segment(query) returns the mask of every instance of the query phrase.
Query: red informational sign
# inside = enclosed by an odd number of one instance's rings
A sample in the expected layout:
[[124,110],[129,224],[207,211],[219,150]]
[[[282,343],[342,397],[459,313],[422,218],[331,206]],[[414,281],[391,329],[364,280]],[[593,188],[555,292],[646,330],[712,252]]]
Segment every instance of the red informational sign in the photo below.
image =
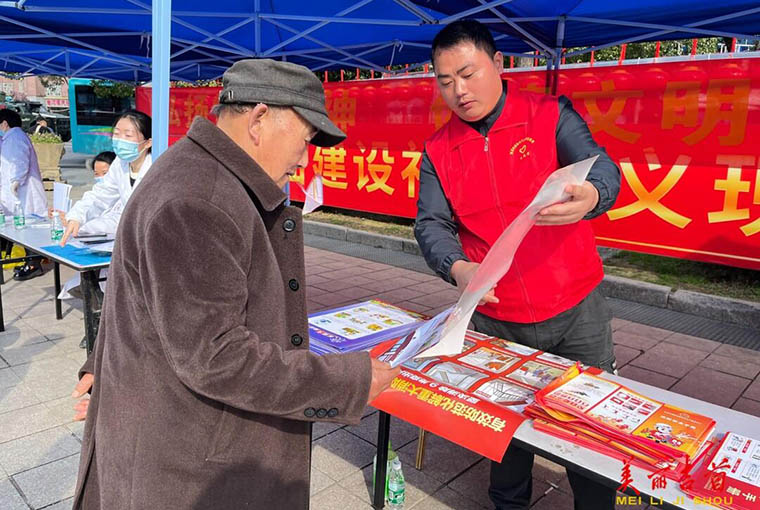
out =
[[[556,75],[557,93],[568,96],[599,142],[622,168],[623,184],[616,204],[609,212],[592,221],[599,245],[750,268],[760,269],[760,121],[760,59],[744,58],[566,69]],[[312,149],[310,166],[292,179],[306,185],[315,172],[323,175],[325,205],[347,209],[414,218],[419,184],[419,169],[424,140],[445,123],[451,114],[439,94],[433,77],[325,83],[327,106],[331,117],[349,136],[337,147]],[[218,89],[172,89],[171,140],[177,140],[188,128],[193,115],[206,115],[218,96]],[[511,87],[544,93],[547,85],[546,71],[505,72]],[[138,108],[150,111],[150,89],[138,89]],[[294,185],[290,190],[294,200],[303,200],[303,193]]]

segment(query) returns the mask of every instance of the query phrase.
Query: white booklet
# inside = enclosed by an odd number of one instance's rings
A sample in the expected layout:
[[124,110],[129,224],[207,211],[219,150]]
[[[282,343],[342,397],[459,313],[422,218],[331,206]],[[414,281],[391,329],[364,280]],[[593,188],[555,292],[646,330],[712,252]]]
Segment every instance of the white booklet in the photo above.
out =
[[468,324],[480,300],[508,271],[518,248],[525,236],[535,223],[539,211],[551,205],[566,201],[571,197],[563,190],[569,185],[579,185],[583,183],[598,156],[593,157],[558,169],[549,176],[532,201],[512,222],[500,236],[489,251],[455,305],[437,315],[403,338],[387,351],[377,358],[381,361],[389,362],[393,368],[413,358],[421,358],[439,356],[449,356],[461,353]]

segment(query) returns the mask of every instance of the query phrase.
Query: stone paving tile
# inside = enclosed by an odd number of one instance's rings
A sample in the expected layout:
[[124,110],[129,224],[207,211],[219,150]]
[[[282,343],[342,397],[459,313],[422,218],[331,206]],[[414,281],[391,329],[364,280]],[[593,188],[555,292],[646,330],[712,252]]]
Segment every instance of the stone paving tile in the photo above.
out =
[[614,317],[613,317],[611,321],[611,326],[613,330],[614,331],[615,331],[631,324],[633,322],[622,319]]
[[618,369],[626,365],[637,357],[642,354],[642,350],[631,348],[621,344],[614,346],[614,351]]
[[[425,451],[423,462],[423,467],[425,474],[443,483],[447,483],[476,463],[481,457],[474,453],[428,432],[426,440]],[[414,465],[416,457],[417,442],[416,440],[397,450],[401,460],[406,464]]]
[[71,422],[64,425],[72,434],[78,438],[81,443],[83,441],[83,437],[85,425],[85,421],[79,421],[75,422]]
[[672,335],[672,331],[667,330],[646,325],[634,322],[632,322],[620,328],[620,330],[648,338],[659,340],[663,340]]
[[310,496],[313,496],[324,489],[336,483],[335,481],[326,474],[320,471],[312,466],[310,476]]
[[6,388],[20,384],[21,380],[15,373],[11,368],[0,368],[0,389]]
[[0,502],[3,510],[29,510],[29,508],[9,479],[0,477]]
[[754,363],[760,364],[760,351],[757,351],[731,345],[727,344],[723,344],[715,351],[715,354],[727,356],[736,359],[740,359]]
[[329,434],[345,426],[337,423],[325,422],[314,422],[312,428],[312,441],[316,441],[316,440]]
[[81,443],[67,427],[58,427],[0,444],[0,464],[7,474],[11,475],[79,453],[81,449]]
[[321,305],[332,308],[337,307],[346,302],[347,298],[340,294],[333,292],[328,293],[313,297],[310,297],[309,300]]
[[735,410],[759,417],[760,417],[760,402],[746,398],[740,397],[737,401],[732,407]]
[[756,379],[745,391],[742,396],[758,401],[760,401],[760,379]]
[[[448,487],[460,494],[474,501],[484,507],[490,508],[492,505],[488,495],[488,489],[490,481],[490,467],[491,461],[487,459],[482,459],[465,472],[448,484]],[[536,485],[535,479],[533,484]]]
[[343,430],[338,430],[313,442],[312,464],[318,469],[329,474],[333,479],[340,480],[371,463],[375,453],[373,446],[358,437]]
[[537,510],[572,510],[574,506],[572,496],[556,489],[550,490],[533,504],[530,508]]
[[395,303],[393,304],[405,309],[419,313],[422,313],[428,315],[432,315],[427,312],[431,309],[429,307],[415,303],[411,301],[402,301],[404,302]]
[[435,293],[446,290],[456,290],[456,287],[442,280],[437,280],[429,282],[416,284],[412,287],[424,293]]
[[707,357],[708,353],[701,351],[687,349],[681,346],[665,342],[661,342],[631,362],[633,365],[660,373],[677,377],[683,377],[703,360]]
[[[414,440],[418,438],[419,428],[395,417],[391,417],[390,436],[391,445],[394,450],[397,450]],[[362,419],[359,425],[353,426],[348,426],[344,429],[357,436],[376,446],[377,438],[379,414],[374,413]]]
[[559,486],[563,478],[567,479],[566,472],[564,467],[554,462],[537,455],[535,457],[532,473],[534,480],[542,480],[551,486]]
[[726,407],[730,407],[748,386],[750,382],[749,380],[702,367],[696,367],[670,389],[675,392]]
[[760,372],[760,365],[740,359],[733,358],[716,354],[711,354],[699,364],[699,365],[722,372],[750,379],[754,379]]
[[20,409],[38,404],[41,402],[33,392],[23,384],[21,384],[0,389],[0,414],[7,413]]
[[[425,475],[423,471],[416,470],[414,466],[402,463],[402,469],[405,480],[405,508],[410,508],[427,497],[438,489],[442,487],[442,483]],[[368,466],[362,470],[353,473],[339,482],[341,486],[365,503],[371,504],[374,493],[372,475],[373,477],[373,466]]]
[[486,508],[478,503],[466,497],[447,487],[444,487],[425,499],[411,507],[415,510],[479,510]]
[[67,356],[73,353],[85,352],[85,350],[79,346],[79,345],[84,335],[83,331],[79,333],[72,336],[69,336],[58,339],[52,341],[55,345],[61,348],[67,355]]
[[623,330],[618,330],[613,332],[613,341],[615,344],[619,344],[638,349],[646,352],[647,350],[652,348],[661,341],[655,339],[628,332]]
[[373,508],[368,504],[363,502],[358,498],[352,495],[348,490],[337,484],[335,484],[316,494],[311,500],[310,506],[311,510],[346,510],[350,509],[363,510],[370,510]]
[[0,354],[10,366],[18,365],[38,360],[59,356],[65,356],[65,352],[59,347],[52,342],[46,341],[41,343],[17,347],[13,347],[1,350]]
[[72,456],[14,475],[13,478],[25,496],[28,502],[36,509],[73,497],[74,493],[79,462],[79,453]]
[[410,301],[433,308],[437,307],[450,305],[456,302],[460,296],[457,290],[447,290],[437,293],[424,295],[416,298],[410,299]]
[[674,385],[678,380],[677,378],[658,373],[631,365],[628,365],[619,370],[619,374],[623,377],[664,389],[668,389]]
[[361,277],[361,283],[355,282],[354,278],[338,279],[332,279],[319,283],[312,284],[316,288],[331,292],[333,292],[354,287],[358,285],[364,285],[368,283],[372,283],[372,280]]
[[375,293],[373,298],[392,303],[396,303],[406,301],[426,294],[413,286],[411,286],[380,293]]
[[6,326],[6,331],[0,333],[0,352],[6,350],[39,343],[45,342],[49,339],[41,333],[30,327],[20,319],[11,326]]
[[385,292],[413,285],[416,283],[402,277],[394,277],[388,279],[384,278],[370,283],[362,284],[362,287],[375,291],[378,293]]
[[70,510],[73,506],[73,497],[59,502],[53,505],[45,507],[44,510]]
[[357,302],[362,301],[369,299],[375,299],[377,293],[373,291],[360,287],[351,287],[338,291],[337,294],[343,296],[349,300],[353,300]]
[[712,352],[722,345],[719,342],[680,333],[675,333],[670,336],[668,336],[666,341],[672,344],[676,344],[693,349],[708,352]]

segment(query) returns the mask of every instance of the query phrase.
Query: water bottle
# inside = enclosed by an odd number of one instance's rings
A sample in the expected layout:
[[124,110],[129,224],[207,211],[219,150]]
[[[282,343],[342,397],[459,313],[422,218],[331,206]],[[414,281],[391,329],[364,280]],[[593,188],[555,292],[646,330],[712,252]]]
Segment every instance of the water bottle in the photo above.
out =
[[17,230],[23,229],[25,225],[25,218],[23,208],[20,201],[17,200],[14,207],[14,228]]
[[396,455],[391,462],[390,474],[388,479],[387,508],[391,510],[401,510],[404,508],[405,496],[405,481],[400,460]]
[[[397,454],[392,448],[389,440],[388,450],[388,454],[386,471],[385,478],[385,500],[389,499],[388,498],[389,492],[389,484],[390,474],[392,470],[392,463],[393,459],[397,459]],[[377,455],[375,455],[373,461],[373,474],[372,478],[373,482],[373,492],[374,490],[374,485],[376,478]]]
[[63,224],[61,220],[60,215],[56,213],[53,217],[51,224],[51,240],[55,241],[59,241],[62,239],[64,231]]

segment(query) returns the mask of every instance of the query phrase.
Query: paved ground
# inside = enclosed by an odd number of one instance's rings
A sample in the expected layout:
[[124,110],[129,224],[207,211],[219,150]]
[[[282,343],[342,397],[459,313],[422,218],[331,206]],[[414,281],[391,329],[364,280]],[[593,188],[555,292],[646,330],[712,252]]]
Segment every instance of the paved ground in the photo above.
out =
[[[79,456],[82,424],[71,422],[73,401],[69,396],[85,354],[77,347],[83,333],[82,315],[78,304],[65,304],[63,321],[54,320],[52,273],[24,283],[10,281],[2,286],[6,331],[0,334],[0,510],[70,508]],[[617,319],[614,334],[620,371],[624,376],[760,416],[760,353]],[[307,248],[307,293],[311,312],[375,297],[422,312],[435,313],[456,300],[456,290],[430,275],[314,248]],[[420,473],[413,468],[418,429],[397,421],[392,426],[392,444],[400,453],[407,479],[407,508],[463,510],[489,508],[487,497],[488,461],[435,436],[428,439],[424,469]],[[312,474],[312,509],[369,509],[370,493],[369,484],[378,413],[369,408],[359,427],[315,426]],[[538,510],[560,510],[573,508],[564,470],[546,460],[535,466],[534,508]]]

